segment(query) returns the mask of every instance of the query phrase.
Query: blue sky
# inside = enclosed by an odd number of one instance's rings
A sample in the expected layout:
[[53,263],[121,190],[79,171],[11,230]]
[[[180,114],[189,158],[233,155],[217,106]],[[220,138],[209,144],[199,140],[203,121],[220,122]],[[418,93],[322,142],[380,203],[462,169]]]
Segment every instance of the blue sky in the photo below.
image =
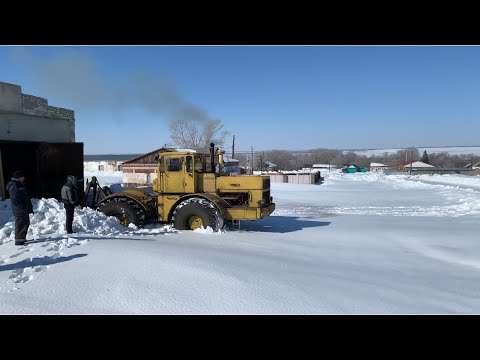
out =
[[[176,104],[189,105],[208,118],[219,118],[230,133],[235,134],[236,151],[283,149],[288,150],[304,150],[316,148],[359,149],[480,145],[478,138],[480,131],[480,47],[474,46],[74,46],[44,46],[18,47],[2,46],[0,50],[0,81],[21,85],[23,93],[47,98],[50,105],[74,109],[76,119],[76,140],[84,143],[84,154],[128,153],[144,153],[171,143],[168,128]],[[231,135],[224,146],[231,149]]]

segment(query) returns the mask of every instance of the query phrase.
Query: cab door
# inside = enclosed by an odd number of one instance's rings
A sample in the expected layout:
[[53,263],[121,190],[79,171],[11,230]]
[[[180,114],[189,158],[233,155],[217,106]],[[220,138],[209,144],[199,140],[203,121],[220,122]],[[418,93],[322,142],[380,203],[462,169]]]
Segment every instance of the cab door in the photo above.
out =
[[184,164],[183,157],[177,156],[165,156],[164,160],[165,162],[165,171],[163,175],[163,179],[162,183],[163,187],[163,192],[168,193],[185,193],[185,177],[183,169]]
[[194,163],[194,159],[192,155],[187,155],[185,158],[185,185],[184,183],[185,188],[184,189],[185,193],[194,193],[195,191],[195,178]]

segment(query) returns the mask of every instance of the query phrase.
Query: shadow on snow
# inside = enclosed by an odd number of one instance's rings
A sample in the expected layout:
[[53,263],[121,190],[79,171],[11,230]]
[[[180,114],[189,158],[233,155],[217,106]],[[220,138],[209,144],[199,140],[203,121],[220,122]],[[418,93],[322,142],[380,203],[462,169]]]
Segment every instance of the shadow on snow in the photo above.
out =
[[0,271],[6,271],[24,268],[39,266],[45,266],[67,261],[74,260],[72,259],[83,257],[88,255],[86,254],[76,254],[71,256],[61,257],[46,256],[39,258],[25,259],[16,263],[0,265]]
[[242,221],[240,230],[245,231],[272,232],[270,233],[285,233],[303,230],[303,229],[307,228],[328,226],[330,222],[311,220],[307,220],[304,218],[292,216],[270,216],[261,220],[251,221]]

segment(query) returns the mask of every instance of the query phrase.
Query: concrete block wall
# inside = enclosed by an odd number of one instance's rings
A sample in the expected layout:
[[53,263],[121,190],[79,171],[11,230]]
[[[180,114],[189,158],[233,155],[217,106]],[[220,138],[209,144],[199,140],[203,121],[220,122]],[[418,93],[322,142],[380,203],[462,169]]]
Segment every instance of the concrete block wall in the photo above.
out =
[[0,109],[7,112],[11,112],[22,113],[22,106],[21,87],[17,85],[0,82]]
[[6,140],[29,141],[40,141],[75,142],[75,119],[73,110],[48,105],[48,99],[21,93],[21,87],[17,85],[0,82],[0,140]]
[[60,119],[69,121],[70,139],[71,142],[75,142],[75,126],[74,111],[69,109],[57,107],[52,106],[48,105],[48,100],[44,98],[26,94],[22,94],[23,112],[25,114],[54,119]]

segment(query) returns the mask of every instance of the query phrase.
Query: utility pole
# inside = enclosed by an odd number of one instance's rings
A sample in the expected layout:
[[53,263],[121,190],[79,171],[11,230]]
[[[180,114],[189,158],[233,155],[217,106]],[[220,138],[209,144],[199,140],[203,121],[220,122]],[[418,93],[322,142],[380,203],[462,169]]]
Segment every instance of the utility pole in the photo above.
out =
[[259,157],[260,166],[260,170],[263,174],[263,156],[261,155],[257,155],[258,159]]
[[413,159],[413,150],[411,150],[411,157],[410,172],[410,176],[412,173]]
[[253,146],[251,146],[251,175],[253,175],[253,166],[254,162],[253,151]]
[[232,159],[234,159],[235,155],[235,150],[234,152],[235,144],[235,135],[233,135],[232,150]]

